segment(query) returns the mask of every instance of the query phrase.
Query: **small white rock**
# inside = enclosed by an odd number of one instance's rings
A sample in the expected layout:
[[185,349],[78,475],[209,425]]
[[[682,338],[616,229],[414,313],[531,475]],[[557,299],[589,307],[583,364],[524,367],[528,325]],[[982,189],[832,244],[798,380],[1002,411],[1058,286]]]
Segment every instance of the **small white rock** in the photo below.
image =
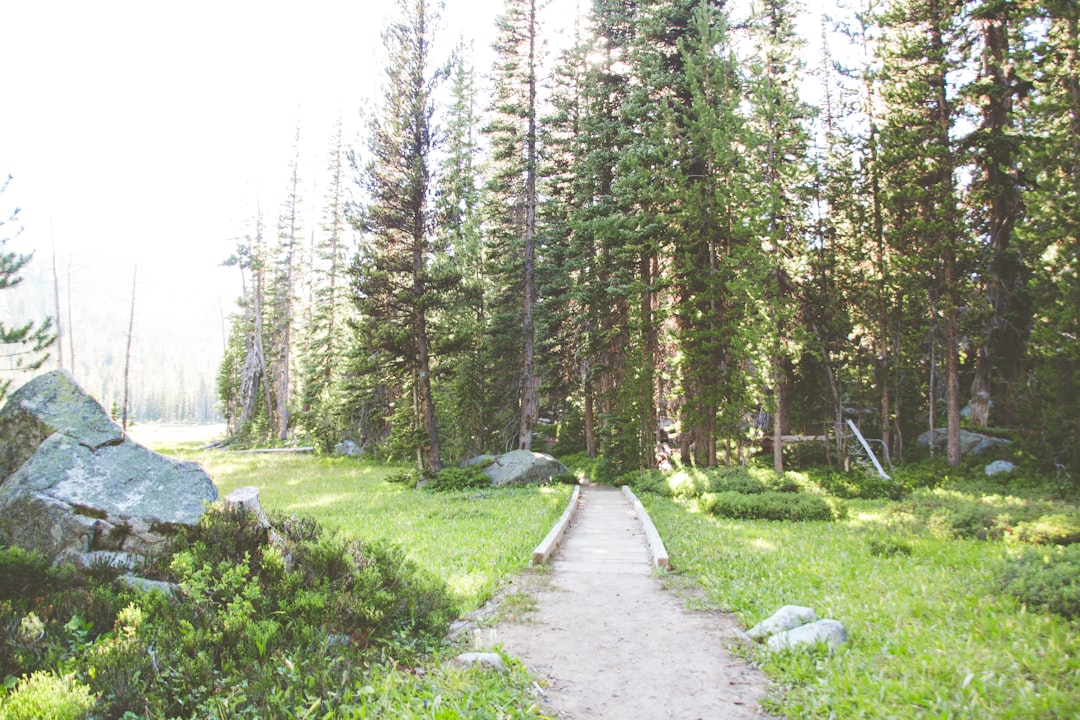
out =
[[459,665],[468,667],[478,665],[502,671],[506,669],[503,659],[498,653],[490,652],[471,652],[458,655],[453,662]]
[[822,643],[827,644],[832,652],[847,640],[846,628],[838,621],[829,618],[818,621],[778,633],[769,638],[767,642],[769,649],[775,651]]
[[779,632],[786,631],[817,620],[817,616],[811,608],[793,605],[789,605],[781,608],[770,617],[751,628],[747,634],[755,640],[760,640]]

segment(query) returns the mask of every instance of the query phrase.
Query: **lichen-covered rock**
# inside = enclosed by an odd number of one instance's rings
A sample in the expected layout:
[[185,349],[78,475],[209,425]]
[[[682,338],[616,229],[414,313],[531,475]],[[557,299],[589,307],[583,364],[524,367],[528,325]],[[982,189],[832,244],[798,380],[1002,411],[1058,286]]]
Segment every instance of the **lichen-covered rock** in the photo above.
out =
[[176,526],[196,524],[203,515],[206,502],[216,500],[219,495],[211,479],[198,464],[173,460],[126,439],[97,402],[84,393],[67,372],[55,372],[36,378],[14,394],[0,413],[0,440],[5,468],[18,463],[0,483],[0,542],[42,551],[54,559],[69,559],[85,567],[103,554],[142,556],[152,553]]
[[0,412],[0,483],[31,457],[46,438],[58,432],[93,450],[108,445],[120,444],[123,440],[123,432],[94,398],[84,392],[70,373],[64,370],[55,370],[32,379],[12,394]]
[[522,450],[508,452],[498,457],[489,465],[483,468],[483,472],[491,478],[493,486],[537,484],[549,482],[551,478],[559,474],[569,472],[567,467],[550,455]]
[[[994,448],[1009,445],[1009,440],[974,432],[964,429],[959,429],[960,450],[962,455],[970,455],[979,456]],[[929,447],[932,437],[935,449],[942,450],[946,448],[948,431],[944,428],[939,428],[933,432],[925,431],[917,437],[917,443],[924,447]]]

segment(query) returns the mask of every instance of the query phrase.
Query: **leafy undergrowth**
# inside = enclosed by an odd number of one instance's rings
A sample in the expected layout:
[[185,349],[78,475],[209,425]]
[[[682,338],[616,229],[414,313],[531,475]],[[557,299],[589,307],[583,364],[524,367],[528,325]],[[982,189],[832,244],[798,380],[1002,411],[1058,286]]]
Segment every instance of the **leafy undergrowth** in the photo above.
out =
[[527,565],[532,552],[564,510],[573,489],[561,484],[515,488],[468,488],[457,491],[419,491],[399,482],[386,482],[408,468],[365,463],[353,459],[282,454],[243,454],[170,448],[173,454],[200,462],[212,476],[222,496],[242,486],[257,486],[264,509],[310,517],[344,535],[369,541],[387,540],[403,546],[411,559],[445,581],[464,611],[474,609],[492,596],[503,581]]
[[311,520],[272,515],[269,529],[253,515],[217,507],[177,541],[172,551],[142,572],[178,585],[177,595],[137,592],[116,579],[118,571],[102,566],[87,576],[48,566],[42,556],[15,548],[0,549],[0,663],[7,679],[0,694],[0,718],[31,717],[22,708],[57,708],[49,717],[85,718],[91,705],[96,718],[431,717],[435,707],[439,717],[536,717],[531,680],[520,667],[505,674],[461,670],[448,662],[452,650],[442,640],[457,606],[443,582],[414,565],[397,547],[326,532]]
[[[1076,622],[1047,611],[1037,596],[1039,589],[1078,575],[1072,570],[1047,571],[1043,556],[1073,551],[962,538],[914,523],[895,525],[886,500],[849,500],[848,517],[835,522],[736,521],[696,512],[675,499],[647,493],[641,497],[661,533],[677,569],[698,579],[716,606],[735,612],[747,628],[787,604],[810,605],[820,616],[842,620],[849,632],[849,642],[833,655],[817,652],[793,652],[770,655],[760,648],[750,651],[779,685],[769,709],[793,717],[887,718],[964,717],[996,718],[1073,717],[1080,715],[1080,641]],[[1033,591],[1028,607],[1012,596],[1009,581]],[[1009,572],[1015,553],[1025,554],[1023,571]]]

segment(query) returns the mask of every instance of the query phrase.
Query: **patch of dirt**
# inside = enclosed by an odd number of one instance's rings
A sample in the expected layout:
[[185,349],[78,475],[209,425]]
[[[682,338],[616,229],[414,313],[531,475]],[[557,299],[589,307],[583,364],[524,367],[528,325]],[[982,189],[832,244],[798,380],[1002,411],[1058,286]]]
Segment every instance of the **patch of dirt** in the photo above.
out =
[[670,582],[678,591],[664,588],[662,579],[653,573],[643,532],[633,510],[620,493],[601,488],[587,488],[567,535],[548,570],[533,569],[523,574],[501,594],[494,612],[473,631],[475,644],[501,648],[508,655],[520,658],[542,680],[545,710],[565,720],[603,719],[704,718],[759,719],[767,717],[758,705],[766,690],[766,676],[730,652],[729,647],[748,640],[732,616],[720,613],[688,610],[685,595],[694,593],[684,582]]

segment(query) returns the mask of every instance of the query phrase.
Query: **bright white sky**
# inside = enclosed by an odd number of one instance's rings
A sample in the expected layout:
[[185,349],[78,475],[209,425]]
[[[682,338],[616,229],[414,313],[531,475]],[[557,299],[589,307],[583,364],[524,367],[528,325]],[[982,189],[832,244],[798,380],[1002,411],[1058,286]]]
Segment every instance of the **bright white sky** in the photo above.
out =
[[[302,192],[307,214],[320,212],[327,154],[335,121],[342,118],[348,144],[359,145],[360,110],[372,102],[380,76],[381,34],[393,0],[191,0],[182,4],[141,0],[5,0],[0,7],[0,177],[15,176],[0,198],[0,214],[19,206],[23,234],[7,248],[36,254],[34,266],[48,268],[56,246],[63,294],[70,257],[74,305],[96,304],[126,320],[133,266],[138,265],[137,323],[172,323],[186,312],[209,318],[209,336],[220,338],[219,305],[229,311],[241,289],[237,270],[218,268],[250,225],[259,202],[271,233],[288,180],[295,132],[299,124]],[[487,72],[495,15],[502,9],[502,0],[447,0],[439,41],[447,52],[460,38],[476,41],[478,71]],[[547,13],[552,29],[571,22],[576,0],[557,0]]]

